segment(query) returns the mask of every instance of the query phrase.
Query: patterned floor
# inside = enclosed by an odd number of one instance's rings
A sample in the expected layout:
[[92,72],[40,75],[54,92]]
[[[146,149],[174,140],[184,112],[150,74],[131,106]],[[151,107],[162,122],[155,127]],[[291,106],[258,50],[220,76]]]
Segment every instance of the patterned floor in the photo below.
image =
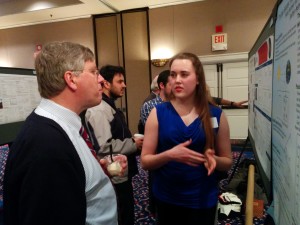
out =
[[2,145],[4,146],[0,146],[0,225],[3,225],[3,191],[3,183],[4,173],[5,163],[8,156],[9,150],[9,146],[7,145]]
[[[155,225],[155,219],[150,213],[148,209],[148,189],[147,176],[148,176],[147,172],[140,168],[139,164],[139,174],[133,178],[133,182],[135,198],[135,214],[136,220],[135,225]],[[245,220],[244,215],[242,215],[229,219],[219,220],[217,224],[220,225],[243,225]],[[265,211],[263,218],[254,218],[253,225],[263,225],[266,215]],[[245,158],[254,159],[253,152],[245,151],[241,158],[240,162]],[[234,162],[234,166],[240,154],[240,151],[233,151],[233,156]],[[232,170],[228,172],[229,177],[232,171]],[[139,163],[139,156],[138,161]],[[225,182],[227,181],[222,181]]]

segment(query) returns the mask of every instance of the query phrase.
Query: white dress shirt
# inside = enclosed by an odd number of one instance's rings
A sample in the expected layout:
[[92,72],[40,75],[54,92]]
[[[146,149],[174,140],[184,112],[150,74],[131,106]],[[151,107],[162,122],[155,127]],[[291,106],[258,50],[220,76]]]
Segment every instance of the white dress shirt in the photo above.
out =
[[41,116],[51,119],[60,125],[67,134],[74,145],[83,165],[86,179],[85,191],[86,195],[87,210],[86,225],[117,225],[117,205],[115,192],[110,180],[104,172],[100,165],[91,152],[84,140],[79,133],[81,126],[81,119],[76,113],[48,99],[42,99],[40,105],[35,109],[35,113]]

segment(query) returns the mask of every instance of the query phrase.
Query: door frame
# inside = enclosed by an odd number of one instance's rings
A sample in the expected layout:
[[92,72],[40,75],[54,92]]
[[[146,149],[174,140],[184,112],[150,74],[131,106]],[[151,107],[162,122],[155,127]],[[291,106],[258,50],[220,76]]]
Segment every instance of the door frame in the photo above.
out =
[[240,53],[222,54],[214,55],[210,55],[198,56],[198,57],[203,65],[207,65],[219,63],[239,62],[243,62],[248,61],[248,52],[242,52]]

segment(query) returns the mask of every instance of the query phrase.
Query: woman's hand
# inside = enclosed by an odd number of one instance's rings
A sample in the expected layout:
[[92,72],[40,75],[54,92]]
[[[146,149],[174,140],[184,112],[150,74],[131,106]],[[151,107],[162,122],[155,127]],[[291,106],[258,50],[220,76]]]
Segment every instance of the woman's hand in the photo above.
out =
[[206,149],[205,153],[204,154],[204,155],[206,159],[205,163],[204,164],[204,165],[208,171],[208,176],[211,175],[214,170],[215,170],[216,166],[215,151],[212,149]]
[[206,157],[202,154],[188,148],[189,144],[190,145],[192,141],[191,139],[187,141],[180,144],[179,144],[168,151],[168,153],[170,156],[171,160],[187,164],[191,166],[198,166],[201,164],[206,162],[207,161]]

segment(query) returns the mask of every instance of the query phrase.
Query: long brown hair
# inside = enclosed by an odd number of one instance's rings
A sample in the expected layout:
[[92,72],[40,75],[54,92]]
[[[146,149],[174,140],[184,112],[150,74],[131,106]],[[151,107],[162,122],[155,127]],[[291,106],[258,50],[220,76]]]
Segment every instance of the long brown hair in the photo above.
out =
[[170,68],[175,59],[186,59],[191,61],[195,70],[196,76],[199,84],[196,86],[195,97],[196,101],[195,102],[195,106],[203,125],[204,130],[206,135],[206,144],[205,148],[214,148],[214,135],[212,127],[211,117],[209,107],[209,96],[207,91],[207,87],[205,77],[204,70],[202,64],[197,56],[191,53],[180,53],[176,55],[170,60],[169,66]]

